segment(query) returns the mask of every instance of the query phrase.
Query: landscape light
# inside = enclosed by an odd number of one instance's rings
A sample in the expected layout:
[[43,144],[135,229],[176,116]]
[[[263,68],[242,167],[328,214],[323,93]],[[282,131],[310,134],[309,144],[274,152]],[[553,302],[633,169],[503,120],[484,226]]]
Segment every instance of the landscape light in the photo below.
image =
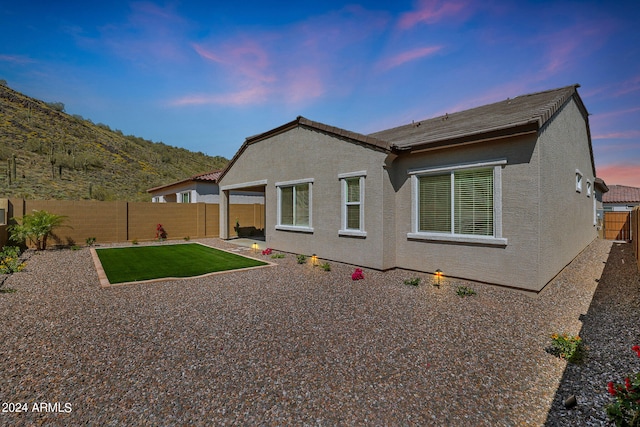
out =
[[436,287],[440,287],[440,279],[443,273],[440,269],[437,269],[435,272],[436,277],[437,281]]

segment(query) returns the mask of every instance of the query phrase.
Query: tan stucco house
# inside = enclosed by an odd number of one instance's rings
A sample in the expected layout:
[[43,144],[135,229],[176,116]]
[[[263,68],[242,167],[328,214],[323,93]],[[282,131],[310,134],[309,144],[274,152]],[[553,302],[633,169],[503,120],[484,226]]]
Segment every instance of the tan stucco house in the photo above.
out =
[[[149,189],[146,191],[152,195],[152,202],[157,203],[210,203],[215,204],[219,203],[219,188],[218,181],[223,169],[219,169],[195,175],[182,180]],[[234,192],[232,195],[233,203],[240,204],[264,204],[264,197],[262,193],[241,192]]]
[[363,135],[299,117],[279,127],[247,139],[220,176],[220,237],[229,238],[228,195],[237,190],[259,191],[265,194],[265,224],[266,244],[274,249],[305,254],[380,270],[399,268],[428,272],[442,271],[445,275],[535,291],[539,291],[596,237],[595,170],[587,111],[577,91],[578,84],[527,95],[370,134]]

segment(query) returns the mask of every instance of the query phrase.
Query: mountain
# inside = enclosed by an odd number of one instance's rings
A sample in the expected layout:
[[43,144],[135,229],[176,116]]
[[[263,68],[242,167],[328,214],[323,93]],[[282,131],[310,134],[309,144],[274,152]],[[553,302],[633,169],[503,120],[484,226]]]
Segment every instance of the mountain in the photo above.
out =
[[146,189],[181,180],[197,174],[224,167],[229,161],[220,155],[214,157],[167,145],[161,142],[153,142],[134,136],[125,136],[120,130],[111,130],[108,125],[93,122],[80,116],[66,114],[62,103],[47,103],[24,95],[7,87],[2,80],[0,86],[0,197],[18,197],[32,199],[81,199],[147,201],[151,199]]

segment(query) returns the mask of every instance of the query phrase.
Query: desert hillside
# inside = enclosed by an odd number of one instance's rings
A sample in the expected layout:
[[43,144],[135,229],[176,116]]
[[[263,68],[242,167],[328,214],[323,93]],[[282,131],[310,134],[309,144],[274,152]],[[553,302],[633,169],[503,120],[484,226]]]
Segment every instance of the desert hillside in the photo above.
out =
[[0,83],[0,197],[22,197],[32,199],[85,199],[142,201],[151,199],[146,189],[186,178],[193,175],[225,166],[228,160],[219,156],[214,157],[129,135],[125,136],[120,130],[113,130],[107,125],[93,122],[80,116],[66,114],[62,103],[48,103],[28,97]]

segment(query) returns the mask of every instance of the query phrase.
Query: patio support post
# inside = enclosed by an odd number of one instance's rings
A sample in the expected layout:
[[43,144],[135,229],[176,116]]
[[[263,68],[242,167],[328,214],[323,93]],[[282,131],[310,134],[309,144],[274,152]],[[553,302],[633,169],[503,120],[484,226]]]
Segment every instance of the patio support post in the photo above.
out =
[[220,220],[219,229],[219,234],[221,239],[228,239],[229,237],[229,190],[221,190],[219,194],[219,222]]

